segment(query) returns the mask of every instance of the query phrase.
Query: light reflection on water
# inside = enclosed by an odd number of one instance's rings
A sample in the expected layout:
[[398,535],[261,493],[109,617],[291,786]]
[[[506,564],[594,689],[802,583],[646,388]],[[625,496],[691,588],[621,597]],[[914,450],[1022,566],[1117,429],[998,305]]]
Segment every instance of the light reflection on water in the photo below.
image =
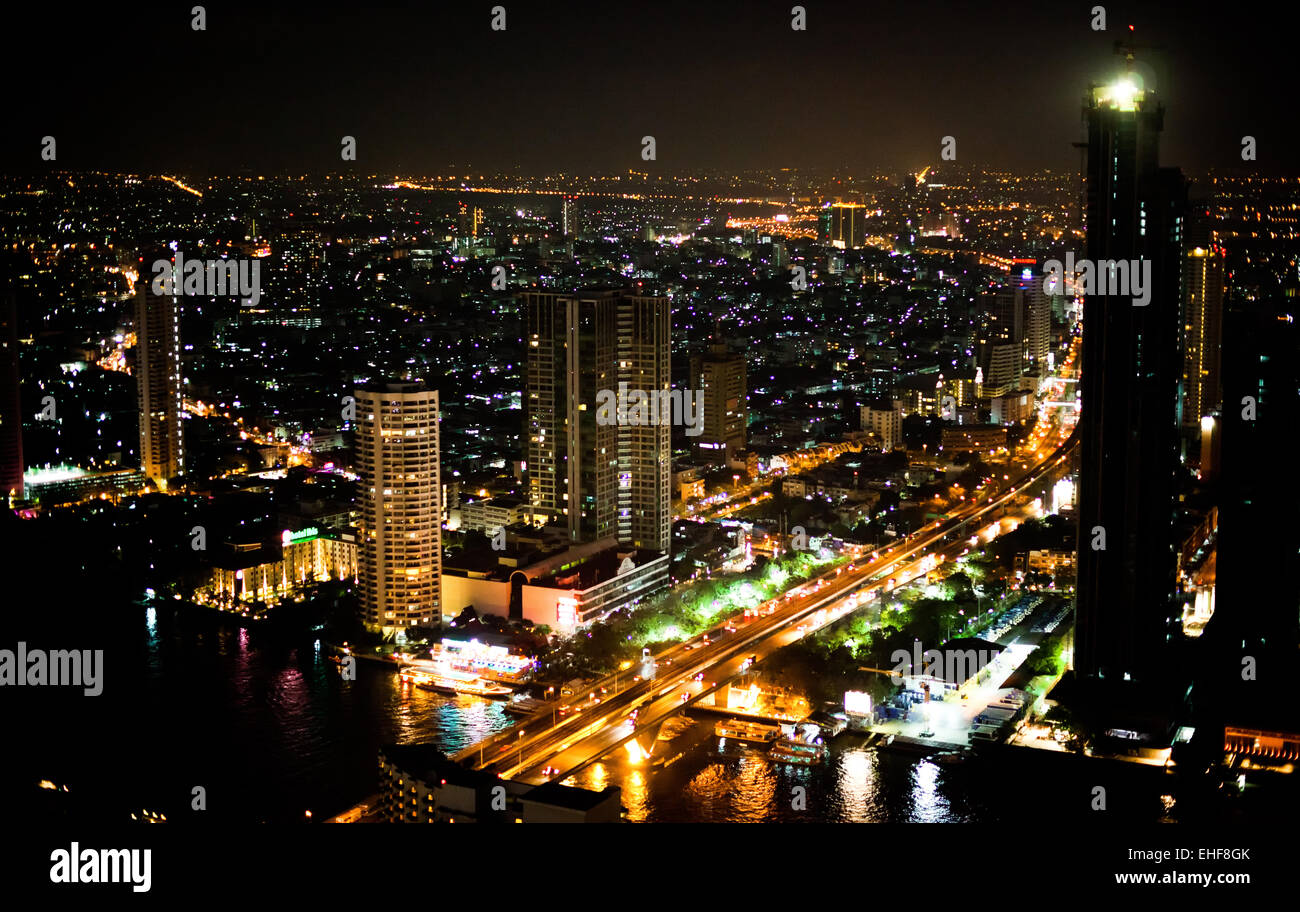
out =
[[849,736],[834,742],[828,762],[808,768],[769,760],[765,748],[713,737],[712,722],[698,722],[690,732],[671,742],[657,742],[651,757],[673,761],[657,767],[610,758],[569,778],[566,783],[585,788],[622,787],[626,819],[631,822],[936,822],[967,819],[967,814],[953,810],[948,792],[958,786],[945,780],[945,770],[930,761],[908,755],[882,753]]

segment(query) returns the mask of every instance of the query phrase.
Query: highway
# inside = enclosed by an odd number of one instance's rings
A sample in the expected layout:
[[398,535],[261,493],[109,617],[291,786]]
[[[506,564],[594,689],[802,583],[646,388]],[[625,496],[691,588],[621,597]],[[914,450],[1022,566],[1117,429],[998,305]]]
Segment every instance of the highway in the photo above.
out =
[[1077,442],[1077,431],[1048,457],[991,497],[963,506],[947,517],[878,552],[859,547],[853,560],[761,605],[757,617],[720,622],[728,626],[667,649],[636,670],[630,669],[603,678],[520,723],[453,756],[455,760],[505,777],[537,782],[564,778],[641,733],[655,730],[666,717],[696,701],[743,671],[751,654],[760,662],[766,655],[863,606],[886,591],[929,569],[922,559],[964,545],[963,541],[1029,497],[1041,482],[1053,483],[1069,465],[1069,456]]

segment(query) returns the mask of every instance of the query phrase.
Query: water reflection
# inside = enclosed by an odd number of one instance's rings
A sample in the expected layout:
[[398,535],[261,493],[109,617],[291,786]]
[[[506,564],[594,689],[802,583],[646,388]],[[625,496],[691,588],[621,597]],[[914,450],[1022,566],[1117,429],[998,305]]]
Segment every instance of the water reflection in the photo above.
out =
[[938,792],[939,766],[928,760],[919,762],[913,767],[911,800],[912,810],[911,821],[916,822],[940,822],[948,819],[948,801]]
[[837,788],[842,818],[856,822],[862,822],[871,820],[871,804],[875,790],[875,754],[861,749],[846,750],[840,757],[838,765]]

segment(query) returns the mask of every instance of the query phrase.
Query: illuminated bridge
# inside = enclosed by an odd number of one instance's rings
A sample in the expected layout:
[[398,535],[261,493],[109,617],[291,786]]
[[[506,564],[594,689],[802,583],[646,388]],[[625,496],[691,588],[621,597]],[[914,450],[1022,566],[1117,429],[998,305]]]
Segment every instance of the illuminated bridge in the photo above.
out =
[[1070,456],[1079,439],[1077,429],[1056,451],[1013,482],[1009,489],[967,506],[876,553],[858,549],[856,558],[761,605],[756,618],[731,620],[724,633],[680,643],[646,661],[638,677],[631,669],[603,678],[508,729],[454,755],[456,761],[506,777],[534,783],[562,779],[622,746],[636,759],[651,754],[659,728],[668,717],[722,687],[756,662],[815,630],[877,601],[881,593],[911,581],[936,565],[940,557],[956,556],[970,535],[1009,511],[1045,495],[1070,468]]

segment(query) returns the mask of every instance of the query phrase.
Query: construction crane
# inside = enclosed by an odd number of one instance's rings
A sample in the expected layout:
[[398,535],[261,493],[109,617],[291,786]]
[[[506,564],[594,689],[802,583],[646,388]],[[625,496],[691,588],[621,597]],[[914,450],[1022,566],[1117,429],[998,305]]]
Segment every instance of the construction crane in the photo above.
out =
[[1130,37],[1128,41],[1116,40],[1113,47],[1115,55],[1124,56],[1128,70],[1132,70],[1137,50],[1163,50],[1164,46],[1143,44],[1135,42],[1132,37],[1135,32],[1135,27],[1129,24]]

